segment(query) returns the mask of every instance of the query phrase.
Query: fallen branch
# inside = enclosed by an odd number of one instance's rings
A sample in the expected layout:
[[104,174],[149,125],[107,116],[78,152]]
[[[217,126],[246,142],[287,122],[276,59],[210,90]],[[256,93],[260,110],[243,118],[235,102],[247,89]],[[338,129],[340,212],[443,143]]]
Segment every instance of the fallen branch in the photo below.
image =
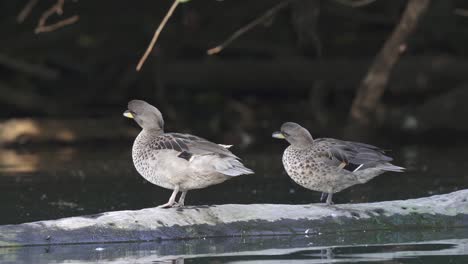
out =
[[222,51],[225,47],[244,34],[249,31],[257,25],[262,23],[290,4],[292,0],[288,0],[280,3],[276,5],[268,10],[261,16],[255,19],[246,25],[242,27],[236,31],[227,39],[219,45],[215,47],[208,50],[207,49],[207,54],[209,55],[213,55],[218,53]]
[[165,26],[167,22],[172,15],[178,5],[180,1],[181,0],[174,0],[173,4],[172,5],[168,11],[160,24],[156,30],[151,41],[144,54],[139,61],[137,66],[135,70],[140,71],[144,63],[154,47],[160,34],[162,30]]

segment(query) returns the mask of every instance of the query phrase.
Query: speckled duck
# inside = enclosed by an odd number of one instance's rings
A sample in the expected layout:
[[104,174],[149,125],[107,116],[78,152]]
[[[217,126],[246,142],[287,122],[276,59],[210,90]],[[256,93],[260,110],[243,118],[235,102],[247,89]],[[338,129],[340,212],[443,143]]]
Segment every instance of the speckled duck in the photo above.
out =
[[[142,100],[133,100],[128,103],[128,110],[124,111],[124,116],[134,119],[142,129],[133,144],[132,153],[133,162],[137,171],[149,182],[164,188],[174,190],[168,202],[159,206],[163,208],[184,206],[184,201],[188,190],[198,189],[223,182],[233,177],[245,174],[252,174],[253,171],[245,167],[234,154],[227,150],[229,146],[216,144],[202,138],[188,134],[172,133],[165,133],[163,117],[159,110],[155,107]],[[175,200],[178,192],[182,193],[177,203]]]
[[308,189],[322,192],[322,199],[328,194],[326,204],[332,204],[332,195],[356,184],[362,184],[387,171],[398,172],[404,171],[404,168],[391,164],[392,158],[385,155],[383,150],[371,145],[362,143],[346,141],[330,138],[325,138],[313,139],[308,130],[296,123],[290,122],[286,122],[281,127],[281,131],[275,132],[271,135],[275,138],[286,139],[290,144],[283,153],[282,161],[287,174],[298,184]]

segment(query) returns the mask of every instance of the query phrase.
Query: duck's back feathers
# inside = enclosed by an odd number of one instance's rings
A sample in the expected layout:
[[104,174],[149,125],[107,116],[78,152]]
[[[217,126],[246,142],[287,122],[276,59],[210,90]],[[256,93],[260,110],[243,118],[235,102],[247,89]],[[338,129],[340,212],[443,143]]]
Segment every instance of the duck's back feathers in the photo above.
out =
[[357,142],[345,141],[329,138],[315,139],[314,144],[318,144],[325,148],[330,160],[326,163],[335,163],[336,166],[344,166],[343,169],[353,172],[370,168],[378,168],[384,171],[396,171],[398,172],[403,171],[404,168],[393,165],[389,162],[393,160],[391,157],[386,156],[384,150],[372,145]]
[[203,138],[188,134],[174,133],[167,133],[166,135],[176,142],[181,142],[185,146],[184,150],[190,153],[197,155],[215,154],[224,157],[230,157],[238,159],[238,157],[228,150],[229,145],[220,145],[209,141]]
[[183,159],[190,163],[193,168],[200,171],[209,170],[213,170],[228,176],[238,176],[244,174],[251,174],[254,172],[247,168],[240,162],[238,157],[228,150],[231,145],[220,145],[190,134],[170,133],[166,133],[162,135],[155,136],[147,146],[154,151],[167,150],[173,150],[177,152],[168,152],[164,154],[166,158],[173,159]]
[[215,154],[224,157],[232,157],[238,159],[238,157],[228,150],[229,145],[222,145],[216,144],[205,139],[195,136],[187,134],[173,133],[165,133],[165,134],[153,136],[151,141],[147,142],[149,147],[154,150],[161,150],[165,149],[170,150],[174,150],[181,153],[181,158],[185,158],[194,155],[211,155]]

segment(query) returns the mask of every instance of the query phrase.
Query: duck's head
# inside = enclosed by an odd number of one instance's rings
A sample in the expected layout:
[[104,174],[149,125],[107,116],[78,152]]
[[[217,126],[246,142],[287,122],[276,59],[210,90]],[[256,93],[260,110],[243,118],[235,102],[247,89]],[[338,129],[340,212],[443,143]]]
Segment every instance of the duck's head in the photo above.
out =
[[284,139],[288,141],[291,145],[300,147],[303,146],[307,146],[312,143],[313,143],[313,139],[311,135],[308,130],[296,123],[290,122],[286,122],[281,126],[281,130],[273,133],[272,136],[273,138]]
[[144,130],[149,130],[160,131],[162,132],[164,128],[164,121],[161,112],[155,107],[142,100],[131,100],[128,104],[128,109],[122,114],[128,118],[134,119],[137,124]]

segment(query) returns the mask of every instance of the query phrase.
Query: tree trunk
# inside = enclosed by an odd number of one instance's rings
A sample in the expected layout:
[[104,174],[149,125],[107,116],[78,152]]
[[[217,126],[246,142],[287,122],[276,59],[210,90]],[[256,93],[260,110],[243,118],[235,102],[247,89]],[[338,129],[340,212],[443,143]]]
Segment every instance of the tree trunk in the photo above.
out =
[[421,16],[425,13],[430,2],[429,0],[410,0],[407,5],[405,10],[399,23],[375,59],[366,76],[359,87],[350,111],[351,124],[356,122],[360,125],[366,126],[370,124],[375,114],[378,104],[388,82],[390,73],[400,57],[401,53],[406,49],[406,40],[415,29]]

